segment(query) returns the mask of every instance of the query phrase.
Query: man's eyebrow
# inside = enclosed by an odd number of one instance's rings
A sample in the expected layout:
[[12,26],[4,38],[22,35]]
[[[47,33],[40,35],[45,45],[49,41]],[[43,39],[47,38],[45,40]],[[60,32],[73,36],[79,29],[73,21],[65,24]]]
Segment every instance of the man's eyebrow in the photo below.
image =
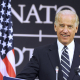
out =
[[63,24],[58,24],[61,25],[65,25]]
[[74,26],[72,25],[67,25],[70,26]]

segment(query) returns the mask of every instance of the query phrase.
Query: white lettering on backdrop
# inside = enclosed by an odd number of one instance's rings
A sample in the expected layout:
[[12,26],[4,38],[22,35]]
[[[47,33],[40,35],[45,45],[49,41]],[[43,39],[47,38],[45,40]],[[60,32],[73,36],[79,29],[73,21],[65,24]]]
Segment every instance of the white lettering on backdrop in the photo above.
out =
[[18,49],[20,48],[14,47],[14,50],[18,52],[19,56],[19,59],[15,66],[17,67],[17,66],[21,65],[24,59],[24,53],[27,51],[29,51],[29,61],[32,56],[34,48],[25,48],[24,46],[22,50]]
[[[36,19],[35,24],[53,24],[53,20],[52,22],[50,18],[51,17],[50,12],[51,14],[51,10],[52,8],[55,12],[55,14],[61,10],[65,8],[67,8],[75,12],[76,12],[74,8],[70,6],[67,5],[61,6],[58,8],[57,9],[57,5],[52,6],[42,5],[40,3],[39,9],[37,11],[37,9],[35,5],[36,4],[32,4],[32,5],[28,13],[26,20],[23,19],[24,17],[23,13],[24,15],[24,7],[26,7],[26,5],[24,4],[20,4],[18,5],[20,8],[20,15],[16,12],[14,8],[12,8],[12,13],[17,19],[20,23],[28,23],[32,22],[28,19],[30,19],[30,17],[34,16]],[[38,11],[41,11],[42,9],[46,9],[46,11],[44,16],[46,16],[46,17],[45,21],[41,21],[40,16]]]

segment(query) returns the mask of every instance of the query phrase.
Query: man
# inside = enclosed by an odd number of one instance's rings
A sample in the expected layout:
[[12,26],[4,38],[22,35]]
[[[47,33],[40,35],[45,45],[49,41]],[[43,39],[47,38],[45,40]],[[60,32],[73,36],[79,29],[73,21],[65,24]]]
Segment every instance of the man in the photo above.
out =
[[[79,58],[80,52],[80,45],[77,44],[74,40],[75,33],[77,33],[78,29],[79,21],[78,17],[76,13],[70,10],[63,10],[59,12],[58,12],[55,17],[54,28],[55,32],[56,32],[58,37],[56,42],[53,44],[48,45],[36,48],[35,50],[34,48],[34,52],[32,57],[30,61],[25,67],[22,72],[16,77],[21,78],[29,80],[34,80],[38,75],[39,80],[56,80],[56,73],[55,69],[57,65],[59,67],[58,80],[80,80],[78,76],[73,76],[75,75],[74,70],[76,66],[77,68],[80,64],[80,56]],[[64,46],[66,46],[68,47],[64,49]],[[64,57],[64,53],[68,56],[66,57],[65,55]],[[66,60],[66,62],[63,58],[63,56]]]

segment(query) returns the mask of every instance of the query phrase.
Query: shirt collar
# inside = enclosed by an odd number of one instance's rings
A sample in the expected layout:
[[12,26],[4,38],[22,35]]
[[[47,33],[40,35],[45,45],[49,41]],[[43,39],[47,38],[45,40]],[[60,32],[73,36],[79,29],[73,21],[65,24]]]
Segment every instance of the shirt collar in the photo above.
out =
[[57,39],[58,50],[59,52],[63,49],[64,45]]
[[75,45],[74,40],[68,45],[67,46],[70,51],[74,50]]
[[[57,39],[58,50],[61,51],[62,51],[62,50],[64,46],[61,42]],[[67,45],[69,51],[70,49],[70,51],[74,49],[75,44],[74,43],[74,39],[69,45]]]

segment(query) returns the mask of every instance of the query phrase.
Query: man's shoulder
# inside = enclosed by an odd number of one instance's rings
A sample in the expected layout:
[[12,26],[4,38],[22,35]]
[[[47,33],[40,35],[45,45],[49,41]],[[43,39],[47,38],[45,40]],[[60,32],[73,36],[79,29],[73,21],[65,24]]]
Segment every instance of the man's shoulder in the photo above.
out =
[[44,50],[42,51],[52,49],[56,47],[57,45],[57,41],[54,42],[50,44],[43,45],[35,48],[37,50]]
[[75,44],[80,45],[80,43],[76,40],[74,39]]
[[80,54],[80,44],[79,43],[75,41],[75,51],[79,52]]

